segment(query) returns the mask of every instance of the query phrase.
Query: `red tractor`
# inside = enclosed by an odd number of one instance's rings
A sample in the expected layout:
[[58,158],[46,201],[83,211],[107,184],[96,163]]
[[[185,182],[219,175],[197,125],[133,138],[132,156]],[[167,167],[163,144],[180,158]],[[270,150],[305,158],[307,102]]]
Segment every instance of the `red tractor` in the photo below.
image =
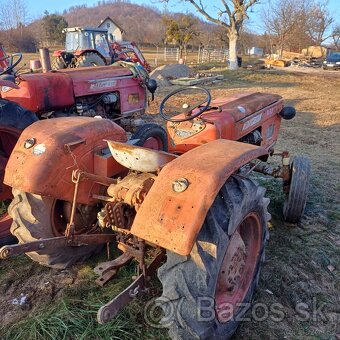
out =
[[139,63],[141,65],[150,73],[151,71],[151,67],[138,47],[135,42],[126,41],[123,41],[119,42],[115,42],[111,44],[112,48],[117,55],[117,60],[128,61],[135,63]]
[[0,44],[0,72],[1,72],[9,66],[9,61],[5,51],[1,43]]
[[[29,73],[16,76],[14,69],[21,60],[22,54],[16,54],[4,59],[9,62],[4,65],[5,69],[0,72],[0,200],[11,199],[11,188],[3,184],[4,171],[9,157],[21,133],[26,127],[40,119],[49,119],[59,117],[73,117],[77,116],[94,117],[100,117],[112,119],[127,131],[133,133],[145,123],[141,118],[147,105],[147,88],[153,93],[156,89],[156,84],[137,69],[131,69],[115,66],[74,70],[70,69],[39,74]],[[0,219],[0,244],[7,244],[12,238],[9,232],[11,220],[6,213]],[[166,137],[162,139],[166,141]]]
[[119,60],[130,61],[142,65],[149,73],[151,70],[150,66],[147,62],[135,43],[128,42],[114,43],[109,43],[108,32],[106,29],[87,27],[83,28],[77,27],[72,28],[67,28],[63,31],[66,35],[65,50],[58,50],[53,53],[54,61],[53,59],[52,68],[55,69],[74,68],[88,66],[100,66],[109,65]]
[[[150,128],[130,138],[122,127],[108,119],[91,119],[87,117],[60,118],[35,122],[23,131],[6,166],[5,183],[13,188],[14,199],[8,211],[13,219],[11,231],[19,240],[20,244],[0,248],[1,259],[25,253],[40,264],[60,269],[87,258],[107,243],[116,243],[123,254],[113,260],[98,264],[94,271],[99,275],[97,282],[102,285],[112,278],[120,267],[134,259],[138,274],[127,288],[98,310],[98,321],[103,324],[115,317],[125,304],[147,290],[150,276],[158,270],[158,276],[163,286],[162,296],[158,301],[164,312],[164,323],[172,338],[228,339],[235,331],[251,300],[259,278],[260,267],[268,237],[267,225],[270,218],[265,190],[250,176],[254,171],[281,179],[285,196],[283,216],[289,222],[300,221],[307,199],[310,165],[305,157],[290,157],[288,152],[273,152],[282,119],[293,119],[296,109],[284,106],[283,99],[279,95],[259,93],[241,94],[212,100],[208,90],[196,87],[177,90],[168,95],[161,104],[160,113],[167,121],[168,152],[137,146],[147,139]],[[282,159],[281,165],[271,166],[266,162],[273,155]],[[53,101],[53,91],[43,96]],[[56,73],[61,78],[75,73]],[[61,86],[62,98],[66,99],[66,93]]]

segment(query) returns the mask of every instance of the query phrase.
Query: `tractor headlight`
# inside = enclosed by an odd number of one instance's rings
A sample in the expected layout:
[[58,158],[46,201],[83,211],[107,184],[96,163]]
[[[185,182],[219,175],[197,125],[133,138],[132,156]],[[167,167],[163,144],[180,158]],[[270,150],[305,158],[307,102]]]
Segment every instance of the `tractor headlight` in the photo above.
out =
[[325,64],[328,62],[326,61],[322,62]]

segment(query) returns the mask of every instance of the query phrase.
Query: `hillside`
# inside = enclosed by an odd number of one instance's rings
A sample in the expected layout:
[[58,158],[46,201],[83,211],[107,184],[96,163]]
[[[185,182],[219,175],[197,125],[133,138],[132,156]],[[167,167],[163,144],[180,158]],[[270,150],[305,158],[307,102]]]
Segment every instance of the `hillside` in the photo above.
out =
[[142,6],[126,2],[116,1],[108,3],[100,4],[93,7],[88,7],[85,5],[71,7],[62,14],[67,21],[70,27],[75,26],[96,26],[109,15],[126,33],[124,37],[127,39],[149,44],[161,42],[163,36],[162,31],[164,31],[161,22],[161,13],[157,10],[149,6]]

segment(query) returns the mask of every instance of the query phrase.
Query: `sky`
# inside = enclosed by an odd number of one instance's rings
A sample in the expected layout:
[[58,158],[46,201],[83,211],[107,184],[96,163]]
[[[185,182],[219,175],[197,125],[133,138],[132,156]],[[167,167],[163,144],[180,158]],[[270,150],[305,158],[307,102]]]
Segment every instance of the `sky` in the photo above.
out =
[[[57,12],[62,13],[64,9],[67,9],[72,6],[86,4],[90,7],[94,5],[99,1],[73,0],[50,0],[42,2],[41,0],[24,0],[28,11],[28,17],[33,20],[42,16],[45,10],[51,13]],[[249,16],[250,20],[248,25],[251,30],[259,33],[263,31],[260,18],[260,13],[271,0],[261,0],[262,3],[254,6],[252,12],[249,12]],[[168,11],[173,12],[189,12],[197,14],[193,6],[183,1],[170,0],[167,6]],[[328,7],[330,12],[331,12],[339,25],[340,22],[340,0],[328,0]],[[164,8],[164,4],[156,0],[147,1],[141,0],[130,0],[133,3],[155,7],[162,11]],[[211,11],[216,13],[216,8],[221,4],[221,0],[206,0]],[[110,14],[114,20],[114,13]]]

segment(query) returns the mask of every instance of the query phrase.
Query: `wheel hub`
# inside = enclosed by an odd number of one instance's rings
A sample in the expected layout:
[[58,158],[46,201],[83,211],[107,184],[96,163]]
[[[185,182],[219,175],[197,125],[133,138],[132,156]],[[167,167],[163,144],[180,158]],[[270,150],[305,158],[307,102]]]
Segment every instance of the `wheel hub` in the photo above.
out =
[[231,237],[220,267],[216,282],[215,299],[215,308],[216,316],[219,322],[224,323],[229,322],[236,315],[245,299],[253,281],[260,252],[262,235],[262,229],[260,221],[256,213],[250,213],[245,217]]
[[218,290],[221,291],[233,292],[235,288],[240,282],[241,277],[244,270],[245,264],[246,254],[245,245],[239,233],[235,232],[231,239],[225,256],[222,263],[221,270],[217,284]]

